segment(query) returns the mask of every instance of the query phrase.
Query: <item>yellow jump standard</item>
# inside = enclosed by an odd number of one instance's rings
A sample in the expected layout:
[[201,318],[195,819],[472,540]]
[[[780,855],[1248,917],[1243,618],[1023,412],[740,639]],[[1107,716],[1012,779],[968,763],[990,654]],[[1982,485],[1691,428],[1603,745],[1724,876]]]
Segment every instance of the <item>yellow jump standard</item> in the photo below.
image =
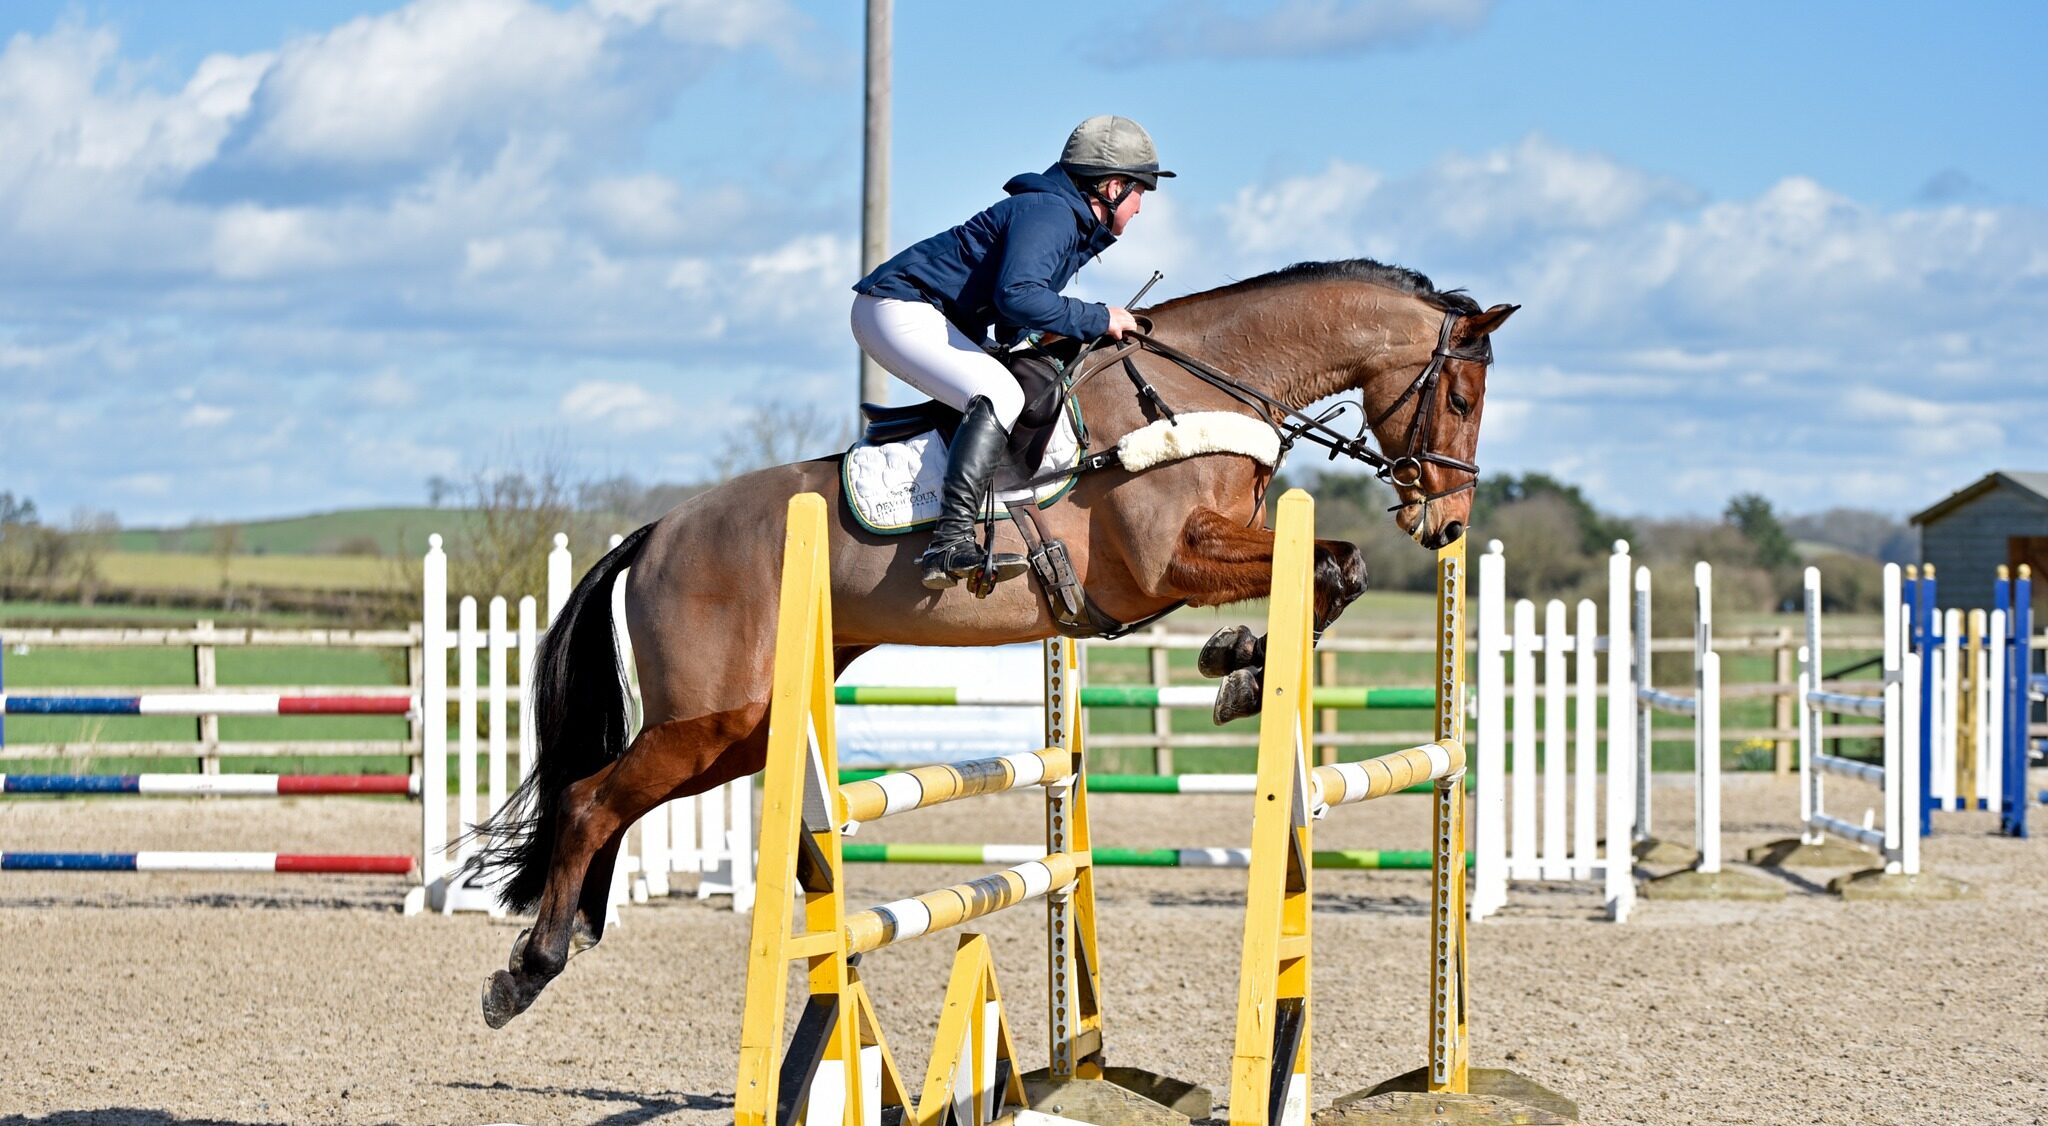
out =
[[[879,1126],[888,1107],[914,1126],[989,1126],[1028,1108],[1092,1122],[1137,1126],[1182,1126],[1211,1110],[1206,1090],[1104,1062],[1091,848],[1078,720],[1078,653],[1069,639],[1046,642],[1046,747],[1038,752],[931,766],[840,785],[833,720],[834,692],[825,503],[807,493],[789,502],[758,863],[759,898],[752,921],[735,1114],[738,1126]],[[925,1081],[916,1098],[894,1063],[862,981],[861,956],[900,941],[953,927],[1038,897],[1047,900],[1051,1067],[1029,1074],[1021,1073],[985,938],[963,934],[955,955]],[[976,880],[861,911],[848,908],[842,835],[856,824],[917,808],[1025,786],[1041,786],[1048,802],[1045,856]],[[784,1049],[787,966],[802,960],[808,972],[808,1000]],[[802,927],[794,901],[802,893]]]
[[1314,1116],[1319,1126],[1341,1123],[1500,1121],[1563,1122],[1577,1117],[1574,1104],[1510,1072],[1470,1069],[1467,1027],[1463,706],[1465,553],[1463,539],[1438,550],[1436,739],[1432,742],[1362,762],[1310,769],[1304,752],[1311,745],[1314,506],[1308,494],[1292,489],[1278,502],[1253,834],[1229,1105],[1231,1126],[1304,1126],[1310,1120],[1312,822],[1330,807],[1378,798],[1420,781],[1434,782],[1428,1061],[1426,1067],[1348,1096]]

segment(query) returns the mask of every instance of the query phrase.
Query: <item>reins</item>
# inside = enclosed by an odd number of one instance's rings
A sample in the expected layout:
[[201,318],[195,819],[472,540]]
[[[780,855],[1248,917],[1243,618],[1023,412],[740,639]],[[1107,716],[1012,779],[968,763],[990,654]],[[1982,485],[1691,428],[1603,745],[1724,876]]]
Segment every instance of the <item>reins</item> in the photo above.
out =
[[[1126,342],[1087,368],[1097,345],[1092,344],[1078,355],[1069,369],[1078,372],[1066,394],[1075,396],[1084,382],[1113,365],[1120,365],[1133,384],[1135,394],[1170,422],[1177,414],[1138,369],[1131,354],[1138,349],[1161,356],[1256,412],[1279,436],[1282,461],[1297,441],[1326,448],[1331,461],[1342,455],[1372,468],[1377,478],[1400,488],[1420,489],[1425,462],[1465,473],[1464,482],[1391,507],[1390,512],[1412,503],[1428,504],[1475,488],[1479,469],[1475,463],[1416,446],[1427,439],[1436,409],[1436,392],[1446,360],[1457,359],[1488,364],[1492,359],[1491,343],[1483,337],[1474,348],[1454,349],[1450,345],[1460,313],[1446,312],[1429,362],[1401,394],[1375,416],[1366,417],[1361,400],[1358,432],[1348,434],[1331,424],[1353,406],[1343,401],[1313,417],[1143,330],[1126,333]],[[1371,445],[1373,430],[1413,398],[1418,401],[1403,440],[1404,453],[1391,458]],[[1029,488],[1116,464],[1113,450],[1090,455],[1073,467],[1044,474],[1026,483]]]

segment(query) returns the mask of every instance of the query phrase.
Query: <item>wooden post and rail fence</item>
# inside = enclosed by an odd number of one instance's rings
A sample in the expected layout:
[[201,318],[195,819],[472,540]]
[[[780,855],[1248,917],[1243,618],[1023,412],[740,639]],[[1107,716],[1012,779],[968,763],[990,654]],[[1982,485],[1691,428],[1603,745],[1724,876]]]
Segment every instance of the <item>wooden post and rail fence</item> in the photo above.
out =
[[[107,697],[190,690],[212,696],[311,695],[326,693],[417,699],[424,681],[423,630],[418,622],[403,630],[219,628],[202,620],[190,628],[17,628],[0,625],[0,693]],[[0,762],[28,759],[191,758],[202,773],[218,773],[220,756],[259,757],[396,756],[419,764],[422,725],[415,710],[402,739],[275,739],[222,741],[218,715],[197,715],[192,739],[117,740],[96,735],[50,742],[21,742],[0,726]],[[1342,730],[1341,713],[1424,688],[1380,690],[1363,697],[1344,667],[1362,658],[1413,655],[1419,669],[1432,644],[1427,638],[1350,638],[1334,635],[1322,639],[1315,656],[1316,684],[1345,698],[1346,706],[1319,708],[1313,740],[1319,764],[1359,757],[1364,749],[1406,745],[1426,725],[1425,710],[1398,730]],[[218,653],[226,650],[345,649],[396,651],[406,682],[342,688],[291,685],[223,686],[218,683]],[[191,681],[174,685],[27,687],[7,675],[7,658],[50,649],[182,648],[190,652]],[[1770,743],[1773,771],[1784,775],[1796,769],[1795,682],[1791,674],[1798,641],[1790,628],[1716,637],[1715,650],[1734,660],[1747,656],[1771,661],[1771,681],[1723,683],[1724,701],[1771,700],[1769,725],[1725,728],[1722,745]],[[1255,734],[1232,731],[1176,731],[1174,713],[1188,708],[1160,699],[1150,710],[1149,731],[1089,731],[1092,748],[1148,753],[1153,774],[1175,775],[1177,751],[1253,747]],[[1177,664],[1188,674],[1207,633],[1180,632],[1158,626],[1123,639],[1086,642],[1089,651],[1142,650],[1145,681],[1114,685],[1137,701],[1149,690],[1169,687]],[[1871,738],[1866,726],[1832,723],[1819,732],[1822,739]],[[1674,635],[1652,641],[1652,654],[1688,652],[1691,639]],[[1841,650],[1878,650],[1879,637],[1844,636],[1837,644]],[[1692,738],[1684,729],[1657,733],[1657,741],[1681,745]],[[2048,737],[2048,724],[2034,724],[2029,734]],[[1856,687],[1855,679],[1828,684]]]

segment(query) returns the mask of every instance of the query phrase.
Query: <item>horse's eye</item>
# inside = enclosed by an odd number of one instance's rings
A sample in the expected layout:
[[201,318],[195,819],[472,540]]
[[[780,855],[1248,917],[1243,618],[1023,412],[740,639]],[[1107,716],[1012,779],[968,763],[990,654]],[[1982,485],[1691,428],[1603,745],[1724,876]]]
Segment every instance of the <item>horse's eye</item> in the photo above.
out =
[[1458,415],[1469,415],[1471,408],[1471,402],[1461,395],[1452,392],[1449,397],[1451,409]]

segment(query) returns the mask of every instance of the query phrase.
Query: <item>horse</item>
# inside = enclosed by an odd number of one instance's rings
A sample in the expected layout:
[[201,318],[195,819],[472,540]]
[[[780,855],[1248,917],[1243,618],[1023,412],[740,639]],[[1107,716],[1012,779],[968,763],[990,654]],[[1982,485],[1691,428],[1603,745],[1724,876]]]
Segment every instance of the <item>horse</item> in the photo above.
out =
[[[1026,580],[1001,583],[979,598],[965,586],[929,591],[916,561],[924,536],[882,537],[863,529],[842,504],[839,456],[754,471],[694,496],[626,538],[583,576],[545,636],[535,660],[536,767],[481,835],[495,843],[479,855],[509,909],[538,915],[484,989],[484,1017],[495,1029],[526,1009],[572,955],[603,937],[611,871],[625,831],[652,807],[752,775],[764,767],[786,501],[800,492],[822,493],[835,515],[829,545],[836,673],[875,645],[995,645],[1045,639],[1059,627],[1046,594]],[[1428,548],[1460,537],[1469,518],[1491,336],[1518,306],[1481,307],[1462,291],[1442,291],[1413,271],[1362,259],[1301,264],[1140,310],[1150,330],[1127,375],[1075,376],[1075,392],[1091,435],[1116,437],[1153,423],[1159,406],[1258,415],[1290,438],[1331,432],[1302,410],[1347,390],[1360,390],[1366,421],[1353,441],[1324,444],[1378,463],[1396,488],[1395,525]],[[1118,621],[1133,622],[1181,605],[1222,605],[1267,594],[1274,537],[1263,525],[1264,494],[1276,469],[1245,455],[1210,453],[1132,473],[1113,468],[1079,477],[1068,495],[1038,514],[1047,536],[1063,541],[1091,602]],[[1354,544],[1318,539],[1315,614],[1318,633],[1366,588],[1365,566]],[[643,729],[629,740],[627,694],[613,635],[611,586],[630,566],[623,608],[643,700]],[[1015,551],[1025,546],[1019,529],[1002,526],[994,547]],[[1248,643],[1226,665],[1257,659]],[[1381,448],[1370,454],[1363,439],[1369,427]]]

